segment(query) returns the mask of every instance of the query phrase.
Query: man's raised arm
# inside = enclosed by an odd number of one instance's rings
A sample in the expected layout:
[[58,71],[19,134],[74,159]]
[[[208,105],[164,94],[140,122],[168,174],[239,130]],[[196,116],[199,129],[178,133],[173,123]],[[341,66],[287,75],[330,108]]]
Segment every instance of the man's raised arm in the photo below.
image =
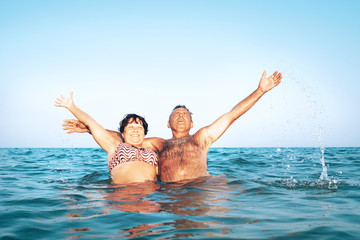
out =
[[218,139],[219,139],[232,123],[251,108],[264,94],[269,91],[280,83],[282,78],[282,74],[277,71],[274,72],[270,77],[266,78],[266,71],[264,71],[257,89],[247,97],[240,102],[229,112],[223,115],[210,125],[199,130],[195,135],[199,135],[198,137],[205,142],[205,144],[209,146]]
[[[68,134],[73,133],[89,133],[91,134],[90,130],[87,128],[85,124],[78,120],[72,119],[67,119],[63,120],[64,123],[62,124],[63,128],[63,130],[66,130]],[[110,133],[115,137],[116,137],[120,139],[119,132],[110,130],[106,130]]]

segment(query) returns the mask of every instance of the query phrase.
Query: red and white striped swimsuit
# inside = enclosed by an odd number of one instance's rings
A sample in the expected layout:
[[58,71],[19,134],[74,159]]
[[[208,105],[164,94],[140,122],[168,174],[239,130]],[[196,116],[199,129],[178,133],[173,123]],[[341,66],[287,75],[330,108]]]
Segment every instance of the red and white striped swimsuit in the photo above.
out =
[[151,165],[156,166],[158,162],[158,158],[156,153],[153,151],[147,149],[141,148],[137,148],[133,146],[123,143],[119,143],[119,144],[115,152],[115,154],[109,163],[108,162],[109,173],[117,166],[121,164],[126,162],[137,161],[143,161]]

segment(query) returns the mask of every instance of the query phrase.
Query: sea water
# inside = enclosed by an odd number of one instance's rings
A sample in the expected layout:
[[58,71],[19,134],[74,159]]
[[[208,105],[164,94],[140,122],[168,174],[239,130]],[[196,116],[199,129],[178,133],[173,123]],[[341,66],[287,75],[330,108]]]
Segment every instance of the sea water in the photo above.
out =
[[155,183],[133,184],[126,186],[112,185],[108,175],[106,153],[100,149],[58,148],[2,148],[0,152],[0,188],[1,192],[0,205],[0,239],[103,239],[126,238],[151,239],[329,239],[360,239],[360,148],[211,148],[208,155],[208,170],[212,176],[174,183]]

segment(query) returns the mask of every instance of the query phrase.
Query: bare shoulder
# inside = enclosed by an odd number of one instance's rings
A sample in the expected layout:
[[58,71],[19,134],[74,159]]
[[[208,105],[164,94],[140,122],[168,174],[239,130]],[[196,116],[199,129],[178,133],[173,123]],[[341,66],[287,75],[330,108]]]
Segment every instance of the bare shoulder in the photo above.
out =
[[209,132],[209,126],[207,126],[200,129],[193,135],[193,139],[200,145],[204,147],[207,147],[211,145],[210,137]]
[[159,152],[160,152],[163,147],[163,146],[165,139],[161,138],[153,137],[149,138],[144,139],[143,143],[143,147],[151,150],[155,150]]
[[114,137],[112,137],[113,139],[111,146],[111,147],[108,153],[114,153],[118,147],[119,144],[123,142],[118,138]]

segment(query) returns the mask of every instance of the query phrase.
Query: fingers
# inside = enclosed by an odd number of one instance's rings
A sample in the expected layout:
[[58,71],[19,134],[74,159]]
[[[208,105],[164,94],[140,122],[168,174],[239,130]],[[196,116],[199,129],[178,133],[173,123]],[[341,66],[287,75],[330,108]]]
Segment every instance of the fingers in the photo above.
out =
[[78,120],[70,119],[66,119],[62,121],[65,123],[63,124],[67,123],[71,124],[75,124],[77,121]]
[[60,97],[57,97],[55,101],[55,102],[56,105],[54,105],[59,107],[64,105],[65,103],[66,105],[67,100],[68,102],[70,98],[72,102],[73,92],[70,92],[70,96],[71,97],[67,98],[63,95],[61,93]]
[[275,81],[281,81],[282,77],[283,77],[282,73],[278,73],[276,76]]
[[73,127],[71,126],[64,126],[63,124],[63,130],[73,130]]
[[272,78],[276,78],[278,74],[278,71],[275,71],[271,76]]
[[276,86],[279,84],[280,84],[281,80],[283,76],[282,73],[278,73],[280,74],[277,74],[274,80],[275,87]]
[[61,96],[56,98],[54,106],[58,107],[62,107],[62,104],[64,100],[64,96],[62,94]]
[[71,119],[66,119],[64,120],[63,121],[62,127],[63,126],[77,127],[86,126],[83,123],[77,120]]
[[282,73],[280,73],[277,69],[269,78],[270,79],[271,78],[275,80],[273,81],[277,81],[282,79]]
[[266,92],[270,90],[279,84],[280,84],[281,80],[283,76],[280,72],[276,70],[272,75],[267,78],[266,77],[266,71],[264,71],[261,82],[260,81],[261,88],[262,88],[264,92]]
[[265,69],[264,71],[261,78],[262,79],[266,78],[266,75],[267,73]]
[[55,102],[54,106],[57,107],[62,107],[61,102],[55,101]]
[[76,120],[70,119],[66,119],[64,120],[63,121],[63,125],[62,123],[63,129],[63,130],[67,130],[73,128],[75,125]]

